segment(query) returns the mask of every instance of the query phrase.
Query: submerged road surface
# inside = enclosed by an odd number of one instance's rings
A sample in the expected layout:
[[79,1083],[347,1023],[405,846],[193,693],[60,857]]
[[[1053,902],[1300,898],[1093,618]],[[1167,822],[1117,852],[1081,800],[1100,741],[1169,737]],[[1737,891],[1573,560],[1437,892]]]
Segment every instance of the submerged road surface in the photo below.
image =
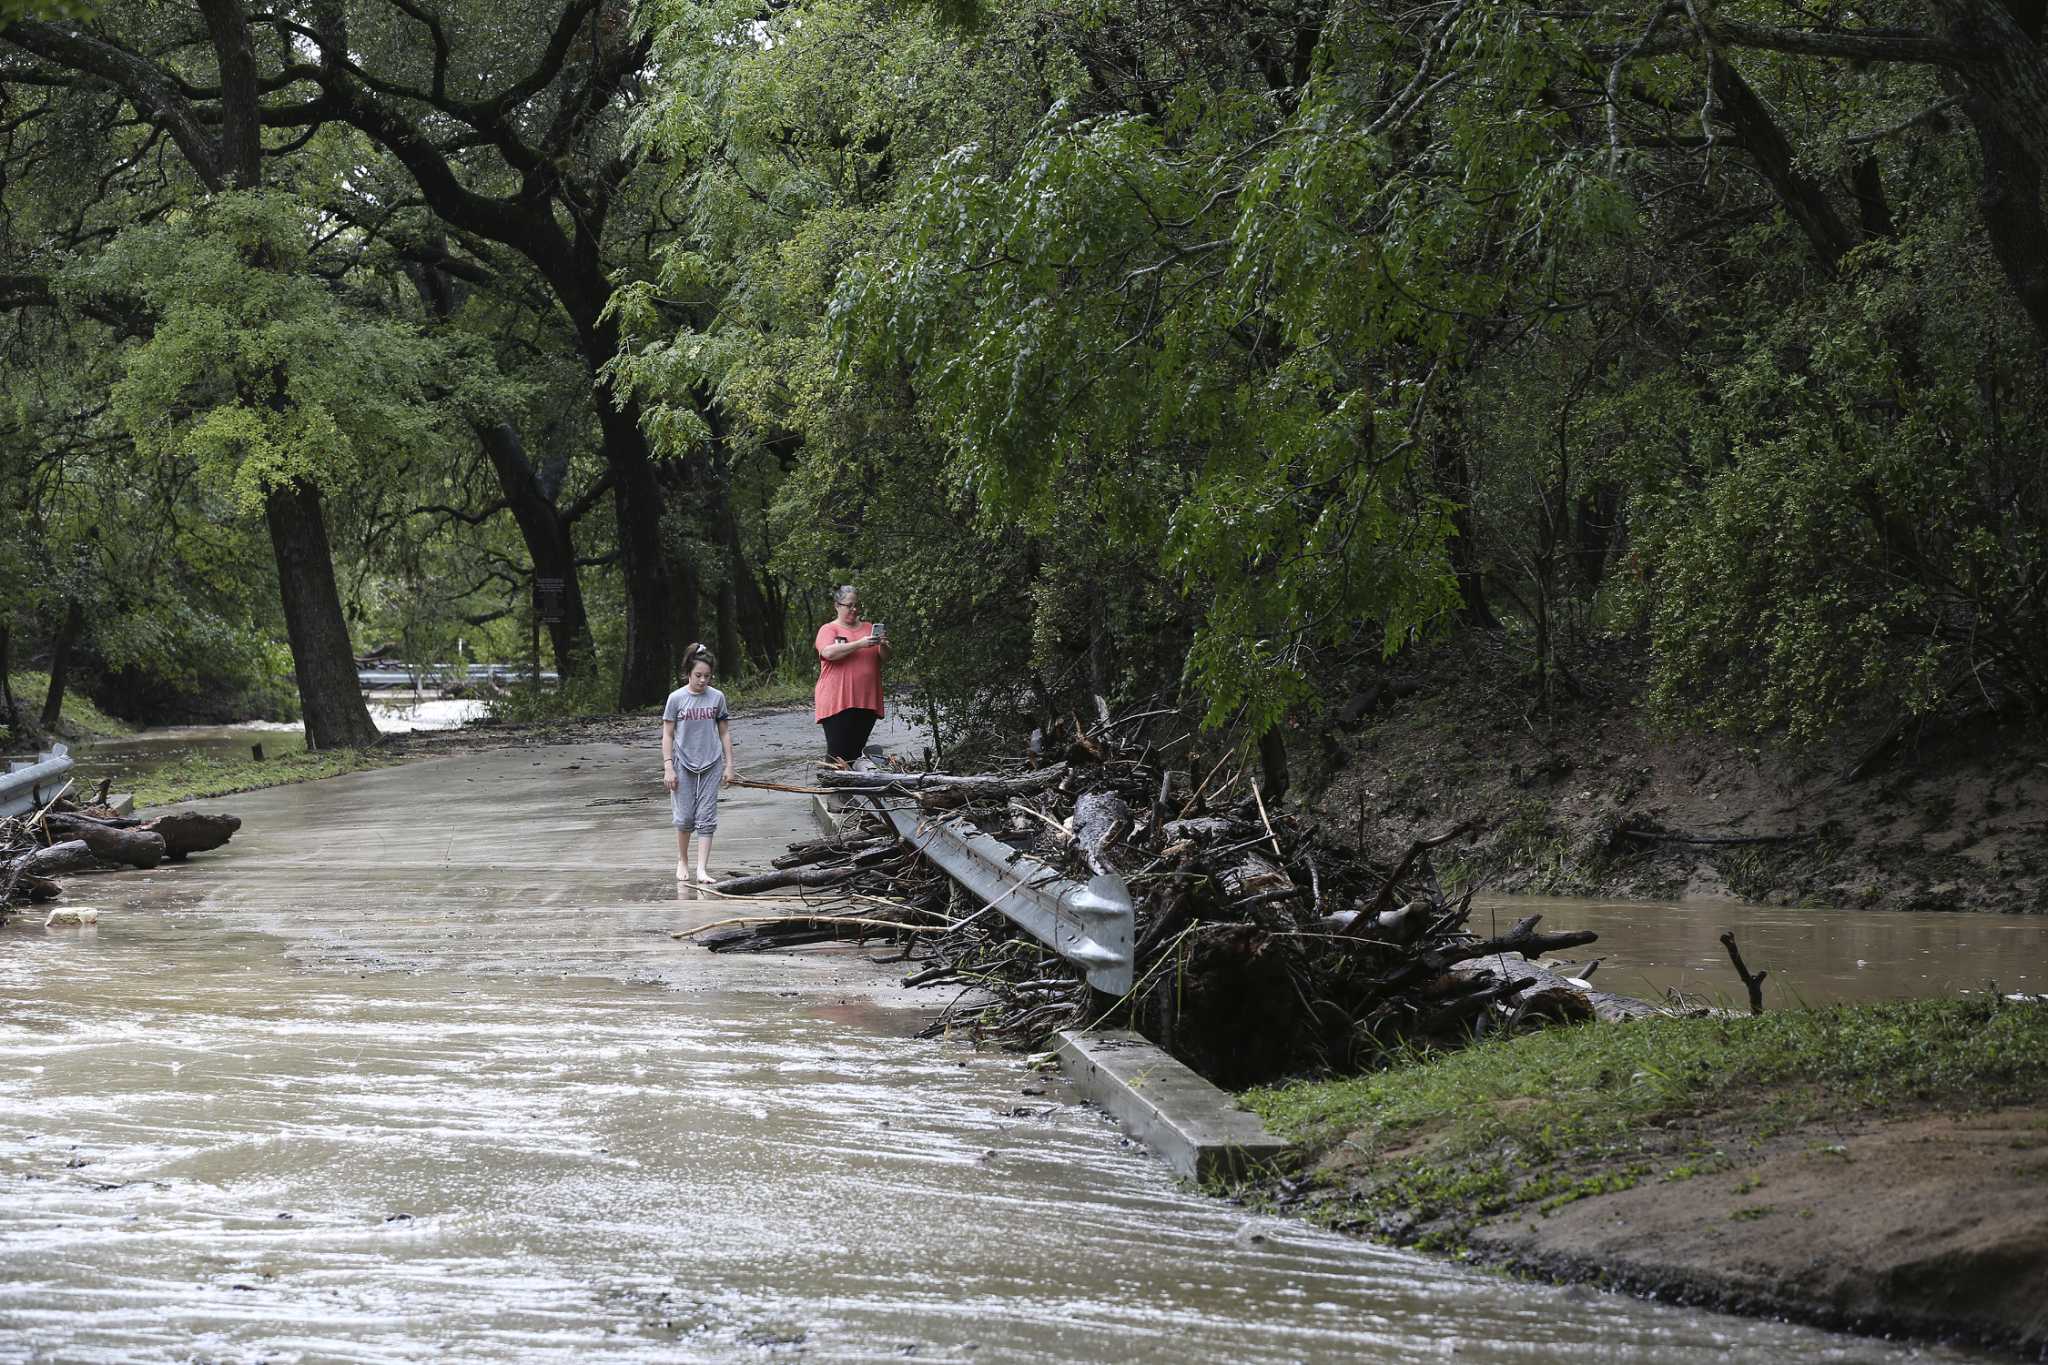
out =
[[[855,951],[718,958],[669,935],[733,911],[678,898],[653,735],[648,745],[505,749],[202,803],[246,819],[232,847],[182,868],[73,880],[67,899],[101,908],[97,929],[47,930],[31,919],[0,931],[0,1360],[1121,1360],[1590,1362],[1863,1361],[1966,1358],[1497,1279],[1248,1212],[1190,1191],[1025,1059],[908,1037],[944,997],[914,996]],[[801,797],[729,792],[716,866],[759,865],[807,826]],[[739,718],[743,770],[795,776],[815,741],[806,716]]]

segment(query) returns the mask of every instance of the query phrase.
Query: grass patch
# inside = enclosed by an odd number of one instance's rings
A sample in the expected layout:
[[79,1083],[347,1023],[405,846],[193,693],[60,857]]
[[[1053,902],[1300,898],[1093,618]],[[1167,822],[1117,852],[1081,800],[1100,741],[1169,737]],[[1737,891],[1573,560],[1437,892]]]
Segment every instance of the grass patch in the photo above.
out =
[[394,765],[414,756],[402,750],[375,747],[362,749],[335,749],[285,755],[261,760],[194,757],[153,770],[133,784],[137,808],[161,805],[319,779]]
[[1720,1150],[1696,1148],[1674,1164],[1676,1132],[1717,1111],[1738,1112],[1753,1142],[1819,1119],[1911,1112],[1930,1106],[1981,1108],[2048,1098],[2048,1009],[1981,999],[1847,1006],[1746,1018],[1668,1019],[1562,1029],[1490,1042],[1360,1078],[1269,1087],[1247,1092],[1243,1101],[1325,1167],[1356,1165],[1358,1189],[1330,1215],[1354,1223],[1361,1213],[1425,1224],[1424,1240],[1441,1246],[1474,1220],[1518,1206],[1541,1210],[1647,1179],[1682,1179],[1731,1164]]
[[[84,695],[75,688],[67,688],[56,736],[67,740],[114,737],[136,733],[137,728],[100,710]],[[51,680],[46,672],[23,671],[9,674],[9,683],[16,701],[27,719],[33,720],[39,714]]]

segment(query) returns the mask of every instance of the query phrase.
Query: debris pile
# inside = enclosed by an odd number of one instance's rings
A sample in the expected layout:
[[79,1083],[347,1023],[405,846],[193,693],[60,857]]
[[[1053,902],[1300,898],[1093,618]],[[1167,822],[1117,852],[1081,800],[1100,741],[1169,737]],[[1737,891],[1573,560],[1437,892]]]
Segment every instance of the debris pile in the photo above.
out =
[[[1496,934],[1474,931],[1470,896],[1445,896],[1429,854],[1465,833],[1463,825],[1382,860],[1271,804],[1235,755],[1209,765],[1143,739],[1150,714],[1066,729],[1059,759],[987,773],[954,775],[889,768],[820,771],[819,783],[847,803],[840,834],[795,845],[768,872],[718,883],[721,895],[800,894],[807,913],[739,917],[698,932],[712,950],[755,950],[838,937],[900,941],[909,984],[957,984],[961,993],[935,1029],[968,1027],[978,1036],[1030,1048],[1056,1028],[1103,1022],[1136,1027],[1212,1080],[1234,1088],[1309,1068],[1361,1069],[1406,1046],[1462,1042],[1493,1030],[1653,1012],[1647,1004],[1594,991],[1582,979],[1538,964],[1541,955],[1594,942],[1591,931],[1544,932],[1533,915]],[[895,833],[863,798],[915,799],[923,821],[962,820],[1078,881],[1118,876],[1136,906],[1133,989],[1118,999],[1089,989],[1075,968],[954,881]]]
[[104,784],[92,801],[82,803],[59,796],[27,814],[0,820],[0,921],[20,902],[47,902],[62,894],[58,876],[79,871],[128,867],[153,868],[164,862],[183,862],[189,855],[224,845],[240,827],[240,819],[232,815],[174,811],[145,820],[120,814],[105,804]]

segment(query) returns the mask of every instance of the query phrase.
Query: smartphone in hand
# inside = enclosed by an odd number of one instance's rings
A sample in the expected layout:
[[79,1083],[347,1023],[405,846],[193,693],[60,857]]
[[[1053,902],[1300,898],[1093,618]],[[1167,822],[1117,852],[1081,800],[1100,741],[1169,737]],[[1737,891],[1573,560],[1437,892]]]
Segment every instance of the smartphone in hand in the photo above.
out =
[[879,641],[886,638],[886,628],[884,624],[880,622],[875,622],[873,628],[873,635],[875,639]]

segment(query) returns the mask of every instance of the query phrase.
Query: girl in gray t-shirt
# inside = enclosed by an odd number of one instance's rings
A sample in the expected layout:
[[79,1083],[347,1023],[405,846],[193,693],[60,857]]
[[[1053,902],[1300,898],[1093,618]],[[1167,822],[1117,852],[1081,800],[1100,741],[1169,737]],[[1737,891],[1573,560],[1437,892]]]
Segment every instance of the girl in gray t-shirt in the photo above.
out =
[[694,881],[708,884],[713,880],[709,868],[721,780],[717,772],[723,759],[722,781],[729,784],[736,776],[725,694],[710,685],[714,662],[710,650],[695,644],[685,653],[686,685],[670,694],[663,709],[664,785],[671,794],[678,849],[677,879],[691,881],[690,850],[692,832],[698,837]]

